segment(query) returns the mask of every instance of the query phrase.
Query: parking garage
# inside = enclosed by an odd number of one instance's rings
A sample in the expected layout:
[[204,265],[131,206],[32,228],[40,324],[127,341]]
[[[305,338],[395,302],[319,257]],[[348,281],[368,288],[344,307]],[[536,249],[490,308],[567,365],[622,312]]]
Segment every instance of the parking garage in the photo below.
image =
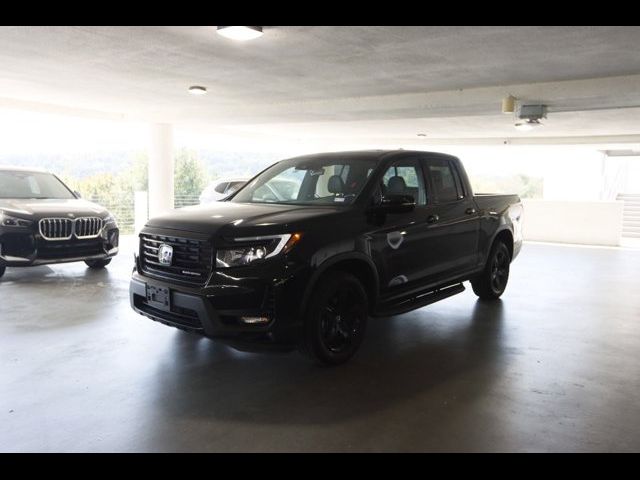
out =
[[[201,27],[0,27],[0,58],[7,67],[0,76],[1,166],[53,172],[85,199],[100,203],[111,212],[120,229],[119,252],[105,268],[95,269],[82,262],[8,268],[0,280],[0,416],[0,450],[13,452],[320,451],[356,452],[399,451],[547,452],[634,451],[640,446],[639,395],[640,235],[640,66],[635,50],[640,34],[638,27],[254,27],[255,38],[240,40],[221,35],[217,26]],[[447,153],[461,159],[475,193],[518,194],[523,205],[522,251],[511,265],[508,288],[497,302],[479,301],[467,282],[465,292],[407,313],[369,318],[363,345],[348,363],[322,368],[297,352],[249,352],[147,319],[131,309],[129,287],[140,232],[149,220],[199,203],[206,186],[247,180],[278,160],[305,154],[375,149]],[[523,34],[529,39],[526,50],[518,48]]]

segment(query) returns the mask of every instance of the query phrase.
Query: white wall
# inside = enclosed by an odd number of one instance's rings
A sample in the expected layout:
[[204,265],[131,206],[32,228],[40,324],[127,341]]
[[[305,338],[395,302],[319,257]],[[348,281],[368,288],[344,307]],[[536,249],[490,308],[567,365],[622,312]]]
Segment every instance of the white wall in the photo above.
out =
[[625,176],[623,184],[621,186],[621,193],[640,193],[640,156],[630,156],[628,157],[623,157],[626,165]]
[[616,246],[620,245],[622,229],[623,202],[615,201],[577,201],[543,200],[523,199],[524,208],[523,233],[524,240],[542,241],[594,245],[603,245]]

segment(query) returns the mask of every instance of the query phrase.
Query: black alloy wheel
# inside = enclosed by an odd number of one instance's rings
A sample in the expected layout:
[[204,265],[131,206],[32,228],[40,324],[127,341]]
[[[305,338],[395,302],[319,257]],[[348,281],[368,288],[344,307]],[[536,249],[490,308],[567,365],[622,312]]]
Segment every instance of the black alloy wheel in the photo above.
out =
[[486,265],[483,271],[475,278],[471,280],[472,287],[475,294],[483,300],[494,300],[499,298],[504,292],[508,282],[511,259],[509,250],[503,241],[499,240],[494,243],[492,248]]
[[361,309],[357,303],[359,300],[358,295],[353,286],[350,285],[335,292],[327,302],[322,313],[321,326],[321,331],[322,341],[326,348],[330,351],[338,354],[350,349],[353,343],[358,337],[362,321]]
[[100,269],[104,268],[108,265],[109,265],[111,261],[110,257],[109,259],[101,260],[86,260],[85,262],[88,267],[92,269]]
[[325,365],[335,365],[346,362],[356,352],[363,340],[368,316],[368,302],[366,293],[364,288],[357,278],[350,274],[339,271],[330,273],[321,279],[310,300],[307,312],[301,350],[318,362]]
[[507,248],[501,248],[496,251],[491,263],[491,286],[493,291],[497,293],[501,293],[505,290],[509,273],[509,264],[510,262]]

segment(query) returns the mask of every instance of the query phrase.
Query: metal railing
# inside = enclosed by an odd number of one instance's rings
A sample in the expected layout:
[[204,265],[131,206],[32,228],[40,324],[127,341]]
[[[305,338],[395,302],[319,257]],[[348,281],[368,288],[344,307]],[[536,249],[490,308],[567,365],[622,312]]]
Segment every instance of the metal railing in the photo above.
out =
[[[135,206],[134,195],[127,195],[117,199],[109,198],[105,196],[94,196],[87,197],[87,200],[94,202],[106,208],[116,219],[122,235],[126,235],[133,234],[135,230]],[[180,208],[199,204],[199,196],[195,195],[184,195],[176,194],[174,200],[174,208]]]
[[174,208],[179,208],[196,205],[200,205],[199,196],[197,195],[182,195],[176,194],[174,200]]
[[118,199],[108,198],[104,196],[98,196],[94,195],[87,198],[87,200],[97,203],[105,208],[115,217],[122,235],[134,234],[135,217],[134,212],[134,199],[133,195],[126,195]]

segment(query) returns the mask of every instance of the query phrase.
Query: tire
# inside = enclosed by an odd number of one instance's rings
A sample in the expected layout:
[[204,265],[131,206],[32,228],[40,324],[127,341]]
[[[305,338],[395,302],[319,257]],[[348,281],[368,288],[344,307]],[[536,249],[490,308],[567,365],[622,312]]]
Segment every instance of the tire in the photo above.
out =
[[366,329],[368,314],[368,301],[366,291],[358,279],[352,275],[344,272],[337,271],[328,273],[320,279],[310,299],[306,312],[300,350],[316,362],[325,365],[336,365],[344,363],[352,357],[361,345]]
[[480,299],[487,300],[497,300],[504,292],[508,282],[509,272],[509,268],[511,260],[508,248],[503,241],[498,240],[493,245],[488,259],[483,272],[470,281],[474,292]]
[[6,270],[6,267],[4,266],[0,266],[0,279],[3,276]]
[[111,259],[106,259],[104,260],[86,260],[85,262],[88,267],[92,269],[102,269],[106,267],[111,261]]

